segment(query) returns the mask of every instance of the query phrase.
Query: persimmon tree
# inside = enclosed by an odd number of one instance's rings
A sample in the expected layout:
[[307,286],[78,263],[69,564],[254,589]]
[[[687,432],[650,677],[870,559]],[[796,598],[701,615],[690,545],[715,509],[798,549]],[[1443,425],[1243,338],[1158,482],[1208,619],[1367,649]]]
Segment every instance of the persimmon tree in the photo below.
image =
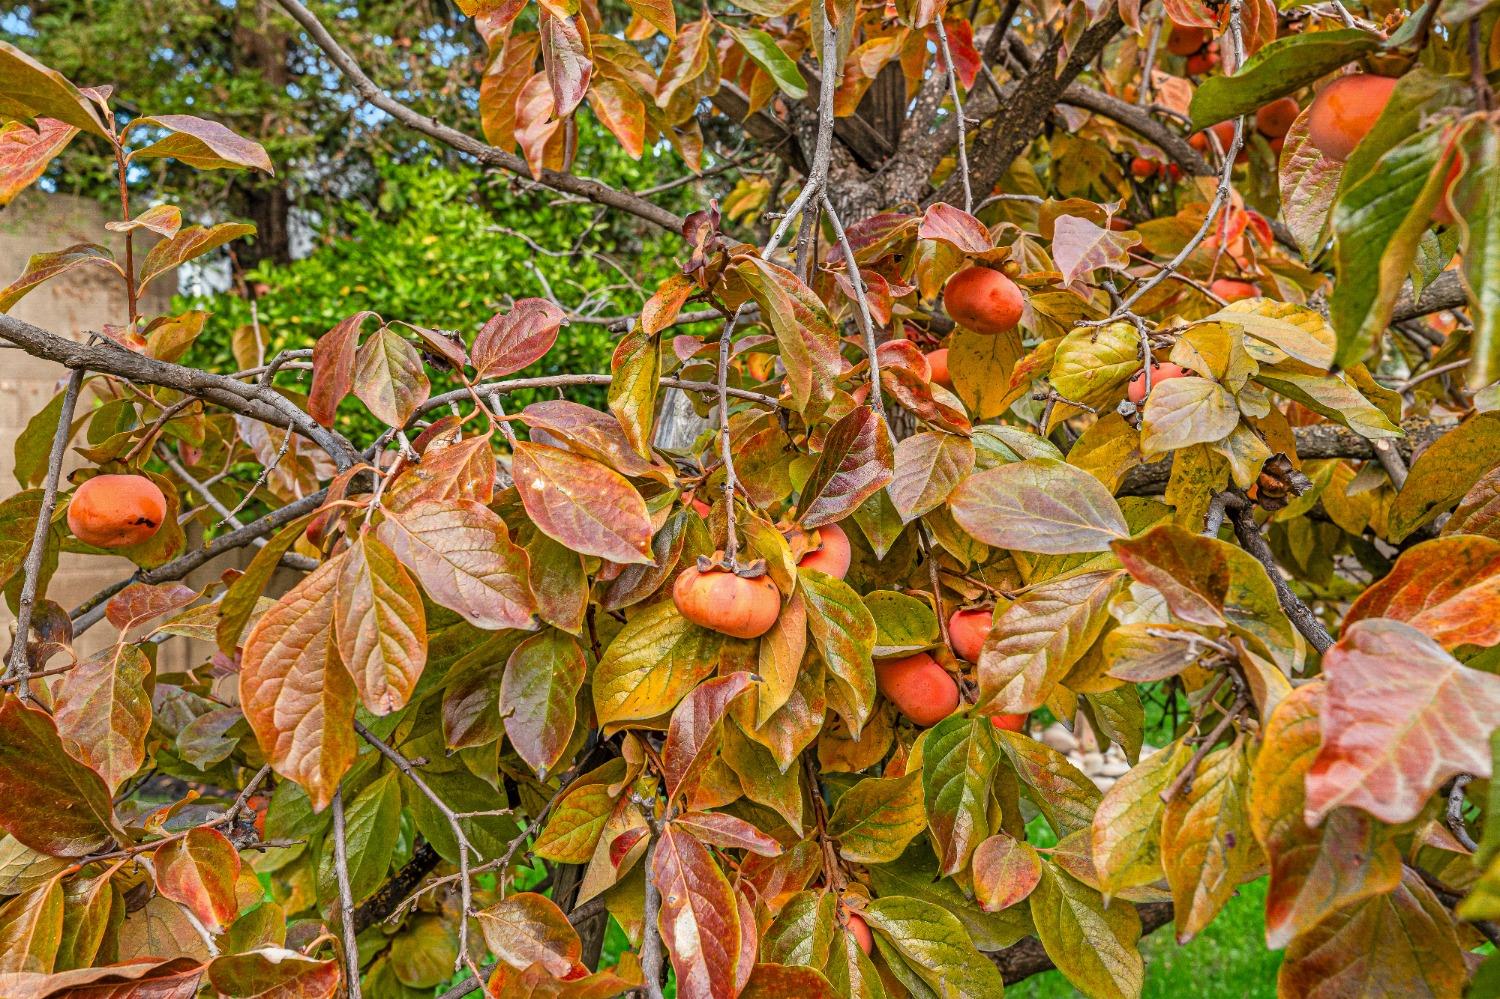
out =
[[[181,265],[252,234],[250,226],[132,200],[132,178],[156,158],[203,170],[273,171],[264,149],[208,118],[138,109],[107,86],[83,87],[0,42],[0,197],[8,200],[85,142],[115,162],[123,256],[90,242],[35,256],[0,294],[0,314],[57,274],[89,267],[123,282],[128,310],[79,342],[1,314],[0,338],[70,372],[17,442],[17,491],[0,503],[0,572],[18,622],[0,698],[0,993],[9,996],[527,996],[751,996],[986,996],[1053,966],[1090,997],[1140,994],[1142,936],[1170,923],[1182,943],[1204,930],[1242,883],[1267,876],[1266,947],[1285,950],[1279,992],[1302,995],[1492,995],[1500,969],[1480,948],[1500,938],[1500,823],[1490,823],[1500,647],[1500,126],[1489,81],[1500,47],[1491,5],[1211,4],[870,4],[753,0],[685,8],[459,0],[492,53],[471,106],[431,119],[376,84],[343,46],[362,24],[278,0],[288,22],[357,96],[424,140],[586,206],[681,236],[680,267],[621,319],[611,370],[528,377],[575,320],[565,299],[515,300],[476,331],[354,310],[314,343],[268,356],[257,332],[236,338],[233,373],[180,365],[206,315],[141,315],[142,291]],[[630,154],[676,157],[685,183],[726,192],[683,219],[650,197],[569,172],[585,114]],[[70,610],[45,595],[60,552],[127,555],[139,568]],[[1133,766],[1105,791],[1038,735],[1049,718],[1119,746]],[[158,669],[157,648],[191,639],[214,651],[185,673]],[[193,570],[242,547],[253,557],[199,589],[181,581]],[[1143,755],[1148,704],[1171,704],[1164,745]],[[629,940],[617,963],[599,965],[607,925]],[[508,407],[520,388],[558,390],[557,399]],[[73,651],[93,627],[114,629],[100,652]],[[603,409],[569,392],[605,389]]]

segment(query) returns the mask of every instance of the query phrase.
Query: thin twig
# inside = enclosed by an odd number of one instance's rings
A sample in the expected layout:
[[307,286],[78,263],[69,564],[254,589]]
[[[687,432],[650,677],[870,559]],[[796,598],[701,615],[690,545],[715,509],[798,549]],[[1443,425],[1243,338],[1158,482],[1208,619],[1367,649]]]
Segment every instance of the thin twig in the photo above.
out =
[[823,205],[843,254],[848,278],[854,289],[864,347],[870,369],[869,376],[870,391],[867,402],[871,409],[878,414],[883,413],[883,398],[878,353],[874,325],[862,276],[855,258],[854,251],[841,220],[826,192],[822,196]]
[[1404,487],[1409,471],[1400,453],[1389,439],[1382,438],[1371,442],[1376,457],[1389,476],[1394,487],[1399,492]]
[[1464,773],[1455,777],[1448,791],[1445,813],[1446,823],[1449,829],[1462,845],[1472,853],[1478,850],[1478,845],[1468,831],[1463,812],[1465,801],[1465,789],[1473,779],[1472,775]]
[[957,136],[956,154],[964,198],[964,211],[972,212],[973,199],[967,154],[966,125],[956,72],[946,30],[943,20],[940,15],[933,21],[944,63],[951,97],[954,107]]
[[1248,703],[1242,698],[1238,698],[1211,732],[1201,742],[1193,755],[1183,769],[1166,789],[1159,794],[1162,802],[1170,804],[1179,794],[1191,792],[1191,785],[1198,768],[1223,734],[1246,709]]
[[24,681],[30,671],[29,650],[30,629],[52,517],[56,504],[59,481],[67,444],[73,433],[73,418],[80,389],[86,373],[82,368],[73,371],[68,380],[61,403],[58,426],[53,436],[41,502],[29,549],[23,564],[23,580],[18,603],[15,638],[6,668],[6,676],[20,680],[19,693],[23,701],[30,698],[29,685]]
[[339,898],[347,993],[348,999],[361,999],[360,962],[354,919],[354,904],[348,871],[347,836],[341,784],[335,791],[332,801],[332,832],[334,839],[334,851],[335,869]]
[[654,857],[659,844],[654,838],[648,846],[643,862],[646,875],[643,920],[643,938],[640,955],[644,981],[644,991],[648,999],[664,999],[660,982],[663,963],[663,949],[658,927],[660,904],[660,893],[653,876]]
[[353,724],[357,734],[400,770],[439,811],[447,822],[457,842],[459,857],[459,875],[461,902],[461,913],[459,927],[458,952],[455,959],[455,971],[463,970],[463,962],[468,952],[468,924],[473,911],[469,865],[470,854],[475,853],[464,831],[459,817],[431,788],[417,771],[410,760],[382,740],[356,719]]
[[1273,555],[1255,520],[1253,508],[1247,500],[1229,495],[1225,500],[1226,509],[1241,547],[1262,563],[1275,588],[1280,606],[1300,633],[1321,654],[1334,644],[1333,639],[1311,608],[1294,593],[1282,575]]

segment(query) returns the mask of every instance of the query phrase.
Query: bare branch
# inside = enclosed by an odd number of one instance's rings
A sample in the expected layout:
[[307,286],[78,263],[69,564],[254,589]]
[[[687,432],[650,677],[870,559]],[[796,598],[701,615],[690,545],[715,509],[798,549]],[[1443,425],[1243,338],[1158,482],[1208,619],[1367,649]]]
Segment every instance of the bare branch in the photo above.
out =
[[[306,30],[312,40],[347,79],[360,97],[405,125],[482,162],[528,178],[533,176],[526,162],[514,153],[495,147],[419,113],[398,101],[378,87],[312,12],[298,0],[277,0],[281,7]],[[675,233],[681,233],[683,218],[631,192],[618,190],[594,179],[544,169],[536,180],[547,187],[623,211]]]
[[52,517],[56,504],[58,485],[67,444],[72,437],[74,412],[85,373],[81,368],[71,373],[65,389],[59,413],[59,421],[52,440],[42,498],[29,549],[23,564],[23,580],[18,603],[16,632],[5,673],[6,677],[19,681],[19,696],[25,701],[31,697],[26,678],[30,671],[29,644],[31,623]]
[[96,345],[79,343],[7,315],[0,315],[0,337],[22,347],[31,355],[58,363],[71,370],[93,371],[113,375],[140,384],[155,385],[180,391],[234,412],[268,424],[291,429],[326,451],[341,471],[351,465],[355,458],[355,448],[337,432],[321,427],[311,417],[269,386],[244,383],[229,377],[151,358],[124,348],[107,339]]
[[354,906],[348,870],[347,835],[341,785],[335,792],[332,801],[332,832],[334,839],[334,864],[339,896],[346,983],[346,994],[349,999],[361,999],[360,962],[356,936]]
[[1263,564],[1275,588],[1280,606],[1303,637],[1321,654],[1334,644],[1333,639],[1311,608],[1291,590],[1255,520],[1253,508],[1243,497],[1228,496],[1225,501],[1226,511],[1241,547]]

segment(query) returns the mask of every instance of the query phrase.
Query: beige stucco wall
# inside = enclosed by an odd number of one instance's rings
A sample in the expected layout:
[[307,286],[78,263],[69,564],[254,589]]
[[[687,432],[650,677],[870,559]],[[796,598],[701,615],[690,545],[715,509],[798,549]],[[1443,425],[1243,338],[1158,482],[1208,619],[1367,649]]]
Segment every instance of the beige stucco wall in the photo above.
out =
[[[0,211],[0,287],[15,279],[32,253],[60,249],[79,242],[102,243],[123,259],[123,238],[104,229],[105,211],[91,200],[31,191]],[[9,314],[55,333],[80,339],[83,332],[107,323],[124,324],[127,319],[127,302],[121,280],[102,268],[87,267],[59,276],[29,293]],[[0,350],[0,496],[10,495],[19,488],[14,478],[14,441],[29,419],[60,391],[67,372],[59,365],[38,359],[15,349]],[[134,567],[125,559],[65,554],[46,595],[69,609],[105,586],[132,573]],[[168,310],[175,282],[165,277],[151,284],[142,303],[142,313],[149,316]],[[179,639],[165,644],[158,665],[176,669],[197,660],[204,650],[191,650]],[[80,653],[90,652],[115,638],[108,622],[98,624],[77,643]],[[15,621],[7,608],[0,604],[0,628],[8,648]],[[211,563],[195,574],[194,579],[212,579],[224,566]],[[137,262],[152,237],[137,240]],[[65,472],[83,461],[72,452]],[[80,403],[80,412],[92,403],[87,391]]]

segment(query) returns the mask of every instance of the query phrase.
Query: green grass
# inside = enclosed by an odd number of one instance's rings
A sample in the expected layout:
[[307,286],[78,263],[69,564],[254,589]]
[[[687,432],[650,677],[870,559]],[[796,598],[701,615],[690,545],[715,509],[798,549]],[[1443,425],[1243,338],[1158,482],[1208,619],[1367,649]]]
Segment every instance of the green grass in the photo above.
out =
[[[1143,999],[1174,999],[1187,995],[1199,999],[1272,999],[1276,993],[1276,976],[1283,954],[1265,948],[1263,916],[1267,882],[1263,879],[1243,886],[1205,931],[1186,946],[1176,945],[1170,924],[1142,940],[1141,949],[1147,965]],[[1052,971],[1006,988],[1007,997],[1029,999],[1070,999],[1080,995],[1059,972]]]

